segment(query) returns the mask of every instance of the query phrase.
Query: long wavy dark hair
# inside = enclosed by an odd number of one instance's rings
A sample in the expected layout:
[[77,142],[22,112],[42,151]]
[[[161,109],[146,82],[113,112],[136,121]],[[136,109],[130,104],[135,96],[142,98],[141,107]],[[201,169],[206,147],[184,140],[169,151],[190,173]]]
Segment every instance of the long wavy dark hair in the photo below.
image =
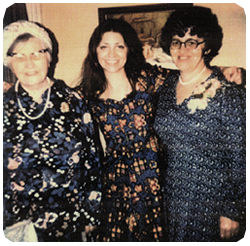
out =
[[[177,35],[182,38],[190,29],[190,36],[196,35],[200,38],[203,38],[205,42],[205,49],[203,50],[204,60],[206,65],[209,66],[210,61],[218,54],[218,52],[222,45],[223,32],[221,27],[218,23],[218,20],[215,14],[213,14],[209,8],[195,6],[193,7],[180,9],[173,12],[170,16],[162,29],[160,44],[163,49],[166,53],[170,55],[170,46],[172,39],[173,35]],[[204,52],[209,50],[211,51],[207,54]]]
[[136,32],[130,25],[130,24],[120,19],[108,19],[99,25],[94,31],[90,39],[88,50],[88,54],[84,61],[82,68],[81,75],[81,79],[80,83],[79,88],[85,96],[92,97],[97,97],[101,95],[105,90],[107,86],[107,83],[103,69],[98,61],[97,54],[96,50],[103,37],[104,33],[112,31],[121,34],[128,48],[128,52],[127,59],[125,66],[125,71],[134,91],[135,89],[135,85],[141,73],[141,71],[145,66],[146,62],[143,55],[142,44],[139,39]]

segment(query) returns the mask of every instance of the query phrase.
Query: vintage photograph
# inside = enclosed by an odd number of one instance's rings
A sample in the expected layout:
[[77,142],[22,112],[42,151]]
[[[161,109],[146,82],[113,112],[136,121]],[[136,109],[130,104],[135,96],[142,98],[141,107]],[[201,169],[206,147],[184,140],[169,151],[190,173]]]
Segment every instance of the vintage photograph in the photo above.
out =
[[7,5],[3,18],[3,57],[2,180],[2,240],[7,244],[13,242],[223,242],[242,242],[246,240],[246,65],[246,15],[243,7],[235,3],[16,3]]

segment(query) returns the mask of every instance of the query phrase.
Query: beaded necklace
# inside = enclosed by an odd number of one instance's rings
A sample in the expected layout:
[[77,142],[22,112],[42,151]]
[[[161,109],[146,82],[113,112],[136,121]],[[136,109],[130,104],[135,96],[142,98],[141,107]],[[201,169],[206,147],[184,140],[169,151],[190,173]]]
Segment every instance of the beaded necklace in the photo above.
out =
[[206,67],[205,65],[204,67],[200,73],[195,77],[191,80],[187,82],[182,82],[181,78],[181,74],[179,77],[179,80],[180,84],[185,85],[191,84],[192,83],[205,71]]
[[46,102],[45,106],[42,112],[41,113],[34,117],[28,115],[25,111],[25,109],[24,109],[18,96],[18,86],[20,82],[19,81],[19,80],[16,82],[15,89],[17,100],[19,106],[21,110],[24,115],[25,116],[29,119],[31,120],[35,120],[39,118],[44,114],[48,107],[49,99],[50,101],[51,87],[51,83],[49,78],[48,77],[46,78],[49,86],[49,89]]

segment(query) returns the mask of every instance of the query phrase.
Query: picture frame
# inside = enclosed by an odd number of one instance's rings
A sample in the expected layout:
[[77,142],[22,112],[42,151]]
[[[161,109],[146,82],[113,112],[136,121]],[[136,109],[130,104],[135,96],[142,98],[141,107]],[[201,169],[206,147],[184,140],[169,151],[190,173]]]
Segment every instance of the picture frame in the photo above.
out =
[[172,61],[171,57],[166,54],[159,46],[159,41],[162,27],[164,26],[168,18],[173,11],[177,9],[189,7],[193,6],[193,3],[167,3],[165,4],[156,4],[140,5],[120,7],[102,8],[98,8],[98,13],[99,23],[100,23],[108,19],[122,19],[129,23],[133,27],[137,33],[139,38],[143,45],[143,52],[145,57],[147,61],[153,65],[156,64],[165,67],[174,69],[176,68]]

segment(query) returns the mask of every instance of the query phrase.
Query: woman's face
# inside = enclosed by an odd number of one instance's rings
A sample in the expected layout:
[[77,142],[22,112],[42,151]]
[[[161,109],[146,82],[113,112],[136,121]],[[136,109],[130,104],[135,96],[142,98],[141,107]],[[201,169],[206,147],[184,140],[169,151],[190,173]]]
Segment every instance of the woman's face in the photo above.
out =
[[105,73],[116,73],[122,71],[124,71],[124,67],[126,63],[127,59],[128,49],[121,34],[116,32],[110,32],[112,31],[104,33],[102,39],[97,48],[97,55],[98,61],[101,66],[104,70]]
[[[187,72],[193,72],[196,68],[203,67],[205,66],[204,60],[203,51],[205,47],[205,43],[202,43],[197,46],[198,47],[193,49],[191,48],[186,47],[183,43],[179,49],[172,49],[170,46],[170,54],[173,60],[173,61],[180,71]],[[197,35],[191,36],[188,31],[183,38],[176,35],[172,37],[172,42],[173,40],[177,40],[183,42],[184,42],[191,39],[196,41],[199,43],[204,41],[201,37],[200,39]]]
[[47,52],[43,52],[44,47],[39,39],[35,38],[31,38],[25,42],[19,42],[14,48],[12,53],[14,54],[10,59],[10,66],[13,72],[16,76],[22,85],[29,87],[39,86],[45,79],[47,75],[49,65],[48,56]]

